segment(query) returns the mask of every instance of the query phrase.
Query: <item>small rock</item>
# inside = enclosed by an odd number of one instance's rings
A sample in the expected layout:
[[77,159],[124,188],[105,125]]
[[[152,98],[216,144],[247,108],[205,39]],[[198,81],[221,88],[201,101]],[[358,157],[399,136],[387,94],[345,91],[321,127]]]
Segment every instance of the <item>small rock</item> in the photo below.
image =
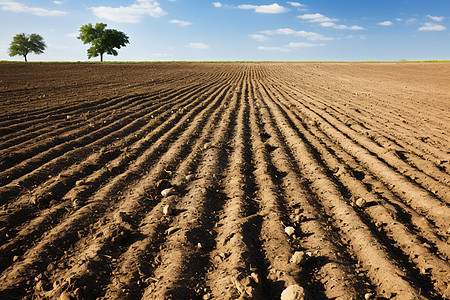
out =
[[172,207],[169,205],[165,205],[162,207],[162,211],[165,216],[170,215],[172,212]]
[[285,228],[285,230],[286,234],[290,237],[295,233],[295,229],[293,227],[289,226]]
[[361,198],[358,198],[355,202],[356,205],[361,208],[365,207],[367,203],[365,199]]
[[207,300],[211,299],[211,295],[212,294],[208,293],[204,295],[203,294],[203,299],[206,300]]
[[281,293],[281,300],[304,300],[305,298],[305,294],[304,289],[300,286],[296,284],[292,285],[291,285],[287,288]]
[[172,187],[168,188],[167,188],[161,191],[161,195],[164,197],[167,197],[171,195],[175,195],[176,194],[176,190]]
[[364,299],[366,300],[370,300],[374,298],[372,297],[375,296],[371,293],[367,293],[364,295]]
[[252,272],[250,276],[251,276],[256,284],[259,284],[260,280],[260,279],[257,273],[253,272]]
[[203,147],[205,151],[207,149],[212,145],[210,143],[205,143]]
[[296,251],[291,258],[291,263],[293,263],[297,265],[301,266],[306,262],[307,256],[303,251]]
[[199,249],[202,249],[202,244],[199,242],[197,245],[198,250]]
[[192,181],[194,179],[194,175],[190,174],[185,177],[186,181]]

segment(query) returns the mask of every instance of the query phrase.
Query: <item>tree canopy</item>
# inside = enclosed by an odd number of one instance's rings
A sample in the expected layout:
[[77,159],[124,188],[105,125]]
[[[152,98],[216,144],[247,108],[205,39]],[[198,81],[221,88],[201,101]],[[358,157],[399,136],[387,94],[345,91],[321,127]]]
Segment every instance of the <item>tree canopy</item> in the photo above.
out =
[[42,54],[47,47],[44,41],[43,37],[38,34],[32,34],[28,35],[24,33],[21,33],[14,36],[9,48],[9,54],[12,58],[12,56],[20,55],[24,57],[26,63],[27,61],[27,56],[29,53]]
[[88,58],[96,57],[100,55],[100,61],[103,61],[103,56],[105,53],[111,55],[117,56],[119,54],[115,48],[119,49],[129,43],[128,36],[122,32],[114,29],[105,29],[107,26],[107,24],[101,23],[96,23],[94,27],[90,22],[89,24],[83,26],[79,29],[80,34],[78,38],[83,41],[84,44],[91,44],[92,46],[87,50]]

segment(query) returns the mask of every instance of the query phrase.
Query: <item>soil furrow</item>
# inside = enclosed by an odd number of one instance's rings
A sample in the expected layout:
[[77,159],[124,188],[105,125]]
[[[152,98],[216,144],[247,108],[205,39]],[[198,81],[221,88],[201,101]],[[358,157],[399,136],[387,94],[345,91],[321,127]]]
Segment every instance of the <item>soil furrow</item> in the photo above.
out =
[[[436,288],[440,293],[444,293],[448,285],[446,271],[450,267],[445,261],[440,259],[432,254],[427,247],[423,246],[421,241],[419,240],[403,226],[398,221],[399,217],[395,218],[391,216],[399,214],[387,203],[383,203],[379,205],[380,200],[373,194],[367,191],[365,185],[353,174],[359,174],[356,169],[351,173],[347,171],[347,166],[339,163],[333,155],[335,151],[331,153],[325,148],[300,124],[298,120],[293,117],[297,127],[304,135],[310,144],[320,153],[327,168],[331,170],[339,170],[339,178],[342,183],[342,188],[346,189],[352,196],[353,204],[360,215],[362,219],[368,219],[365,223],[370,227],[378,229],[375,231],[382,240],[387,248],[392,248],[394,253],[398,252],[397,247],[403,252],[403,264],[409,267],[409,269],[417,268],[415,275],[420,282],[427,282],[428,287],[424,286],[428,291],[433,284],[430,282],[434,282]],[[354,203],[359,199],[363,199],[367,203],[359,207]],[[283,105],[280,100],[279,106],[284,106],[284,110],[287,111],[287,107]],[[380,224],[386,224],[385,228],[380,228]],[[410,265],[410,259],[414,264]],[[445,253],[446,249],[442,249]]]
[[[312,110],[300,103],[301,107],[297,106],[308,119],[315,121],[317,125],[322,130],[345,150],[353,156],[357,158],[359,162],[369,170],[382,181],[386,184],[403,199],[407,203],[422,213],[427,214],[431,219],[441,230],[445,231],[449,222],[450,208],[446,205],[434,197],[429,192],[410,182],[403,175],[396,172],[389,167],[386,162],[372,152],[372,149],[368,150],[359,146],[359,140],[353,140],[349,138],[321,116],[327,113],[320,114]],[[342,128],[340,124],[335,124],[338,128]]]
[[256,184],[260,188],[255,192],[259,201],[259,212],[262,216],[262,220],[260,232],[262,243],[263,252],[267,260],[267,270],[264,275],[268,281],[268,287],[266,288],[269,292],[268,298],[278,298],[283,290],[292,285],[298,285],[303,288],[305,287],[305,282],[299,282],[298,277],[301,269],[298,265],[288,263],[294,253],[290,244],[295,235],[288,236],[285,229],[291,225],[286,215],[287,203],[281,185],[283,174],[274,166],[270,151],[263,142],[262,137],[265,132],[260,132],[254,115],[252,115],[252,152],[254,153],[255,165],[254,175]]
[[262,217],[257,214],[258,206],[255,197],[256,184],[252,172],[254,168],[250,142],[248,94],[249,77],[248,75],[238,96],[241,105],[238,112],[236,129],[230,147],[234,150],[229,154],[230,164],[226,172],[224,192],[226,197],[222,215],[217,223],[215,247],[210,254],[210,265],[207,275],[207,285],[212,297],[218,299],[226,299],[244,297],[261,299],[263,295],[263,286],[261,270],[264,270],[264,263],[258,236]]
[[[273,122],[267,119],[261,130],[267,134],[266,146],[273,148],[275,166],[283,173],[283,186],[289,202],[290,220],[297,232],[298,237],[293,244],[294,249],[302,252],[306,259],[299,266],[303,268],[299,275],[305,282],[306,286],[311,288],[310,296],[314,298],[320,298],[324,297],[342,299],[351,295],[356,297],[355,284],[356,273],[352,274],[351,265],[354,261],[345,258],[350,256],[343,247],[340,237],[332,237],[332,233],[324,227],[329,223],[327,215],[321,216],[312,203],[316,202],[313,198],[306,182],[299,176],[300,172],[292,162],[294,159],[288,147],[282,139]],[[261,115],[261,111],[264,110],[263,116],[268,114],[261,101],[257,100],[256,104],[259,109],[257,115]],[[316,276],[320,279],[312,279]],[[360,291],[364,289],[359,287]],[[318,292],[322,291],[323,295]]]
[[351,206],[349,206],[343,198],[336,185],[328,177],[318,162],[311,152],[311,149],[292,127],[288,123],[285,116],[273,102],[267,94],[267,89],[261,86],[260,90],[263,100],[271,112],[273,118],[285,137],[292,139],[289,143],[291,150],[302,173],[311,183],[312,190],[321,198],[321,202],[334,217],[339,225],[340,230],[349,236],[349,242],[358,257],[366,267],[368,275],[377,287],[377,293],[385,297],[404,297],[404,299],[415,299],[420,292],[414,288],[404,279],[406,276],[405,272],[401,270],[387,254],[358,216]]
[[24,64],[0,62],[0,246],[0,299],[292,299],[286,294],[296,292],[295,299],[415,299],[450,299],[450,286],[450,156],[448,151],[450,123],[449,85],[450,63],[192,63]]
[[[98,216],[91,216],[85,215],[90,211],[96,212],[96,215],[101,211],[107,208],[105,201],[102,199],[111,199],[113,197],[114,191],[118,191],[123,184],[129,183],[130,179],[126,177],[136,177],[139,173],[139,168],[145,167],[144,163],[149,164],[148,159],[143,160],[142,158],[135,161],[133,168],[127,170],[127,176],[121,175],[116,177],[94,195],[92,200],[88,202],[88,205],[84,206],[68,219],[54,228],[49,232],[55,232],[52,236],[57,237],[57,242],[66,236],[59,233],[62,232],[70,231],[65,227],[72,228],[79,222],[83,223],[82,220],[86,218],[91,221],[86,222],[86,224],[92,224],[92,220],[95,220]],[[34,253],[33,257],[46,250],[49,246],[49,240],[45,240],[37,244],[34,248],[39,250],[30,249],[28,252],[32,251]],[[170,139],[168,135],[171,131],[174,135],[179,125],[174,127],[164,136],[159,140],[166,144]],[[153,144],[153,147],[146,151],[144,157],[150,157],[150,153],[156,152],[157,146]],[[183,117],[184,120],[189,120],[189,115],[195,115],[196,110],[191,110],[188,115]],[[24,260],[22,264],[28,265],[30,257],[27,255],[27,259]],[[20,272],[21,268],[16,267],[9,272]],[[204,103],[197,104],[197,111],[203,107]],[[214,105],[218,105],[217,99]],[[31,259],[31,263],[37,263]],[[53,240],[50,245],[56,242]],[[76,237],[72,237],[72,239],[76,239]],[[7,278],[7,275],[2,276]]]
[[[224,202],[223,185],[221,172],[227,164],[228,140],[235,124],[234,119],[238,106],[237,95],[234,91],[229,107],[223,116],[215,134],[212,140],[205,147],[196,176],[196,183],[179,201],[178,208],[186,211],[173,218],[170,227],[175,227],[180,229],[169,234],[161,248],[160,262],[154,271],[154,277],[158,280],[148,286],[143,294],[143,298],[153,299],[168,298],[192,298],[199,297],[206,293],[204,285],[204,278],[208,261],[208,252],[214,248],[214,239],[212,231],[217,221],[217,215]],[[243,80],[239,77],[237,83]],[[233,83],[232,87],[237,86]]]
[[[99,133],[103,136],[108,134],[106,128],[100,124],[123,122],[118,126],[122,127],[125,126],[124,121],[140,118],[145,115],[152,117],[165,110],[167,111],[171,104],[175,106],[176,102],[172,103],[174,97],[176,101],[181,93],[187,91],[194,93],[190,88],[186,88],[166,96],[172,100],[168,103],[159,104],[153,99],[143,98],[142,103],[138,104],[132,103],[118,111],[114,107],[110,107],[106,112],[98,114],[87,122],[84,127],[82,124],[71,132],[66,132],[57,139],[53,138],[46,142],[40,142],[28,149],[23,153],[10,152],[5,159],[6,161],[15,162],[20,168],[21,173],[15,174],[14,170],[9,170],[5,171],[5,178],[14,179],[32,169],[38,168],[35,164],[47,161],[74,147],[81,147],[85,139],[88,144],[93,142],[91,136],[95,139],[99,137]],[[130,115],[130,110],[135,112]],[[21,163],[22,159],[26,161]],[[159,101],[164,100],[160,98]],[[37,154],[39,155],[33,158]]]
[[[164,240],[165,234],[170,232],[169,227],[169,223],[170,217],[181,212],[175,208],[180,198],[176,196],[172,196],[165,200],[159,201],[145,217],[140,223],[140,232],[143,236],[142,240],[135,241],[120,258],[113,271],[111,281],[105,291],[104,299],[117,298],[137,298],[142,296],[143,288],[151,282],[156,280],[151,275],[156,265],[155,261],[158,257],[158,247]],[[182,190],[188,190],[190,186],[195,179],[197,161],[207,140],[211,137],[214,129],[220,118],[223,113],[224,107],[222,110],[215,112],[208,120],[195,142],[188,156],[179,164],[178,168],[172,171],[172,174],[176,174],[170,181],[172,185],[177,187]],[[163,209],[166,205],[169,209],[165,215]],[[128,274],[125,281],[121,276],[122,274]],[[209,97],[216,96],[213,92]],[[154,192],[159,192],[162,190],[158,189]],[[178,230],[174,228],[171,230]]]

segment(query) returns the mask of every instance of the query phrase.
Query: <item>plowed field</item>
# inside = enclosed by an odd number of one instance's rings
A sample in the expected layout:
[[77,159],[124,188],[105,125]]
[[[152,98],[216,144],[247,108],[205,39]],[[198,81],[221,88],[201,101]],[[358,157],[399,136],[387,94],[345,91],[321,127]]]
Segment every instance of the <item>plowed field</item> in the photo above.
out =
[[277,63],[59,64],[28,64],[0,63],[0,299],[277,299],[288,286],[299,285],[309,299],[449,299],[450,295],[450,142],[450,64],[440,63],[343,64]]

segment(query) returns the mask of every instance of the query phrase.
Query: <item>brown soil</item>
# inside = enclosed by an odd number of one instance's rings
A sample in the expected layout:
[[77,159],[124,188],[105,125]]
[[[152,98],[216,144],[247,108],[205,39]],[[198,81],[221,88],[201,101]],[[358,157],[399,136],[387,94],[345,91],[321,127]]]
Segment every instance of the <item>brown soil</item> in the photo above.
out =
[[[303,288],[308,299],[450,299],[450,137],[450,64],[440,63],[338,64],[266,63],[71,64],[30,64],[0,63],[0,299],[277,299],[287,287],[296,284]],[[160,192],[171,187],[171,191],[165,198]],[[298,263],[291,262],[292,254],[296,253]]]

